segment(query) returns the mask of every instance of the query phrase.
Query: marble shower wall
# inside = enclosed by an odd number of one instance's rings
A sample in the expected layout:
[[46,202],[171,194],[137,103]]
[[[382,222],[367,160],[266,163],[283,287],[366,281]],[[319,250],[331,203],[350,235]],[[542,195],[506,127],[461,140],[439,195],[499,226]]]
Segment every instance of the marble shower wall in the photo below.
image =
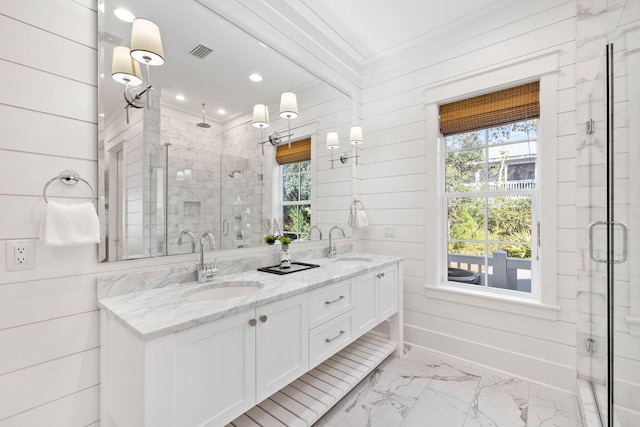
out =
[[[163,144],[170,144],[168,148],[168,242],[169,254],[189,253],[192,245],[188,241],[180,246],[176,243],[181,230],[190,230],[197,237],[204,231],[212,231],[218,249],[229,249],[260,244],[260,211],[254,207],[260,205],[262,188],[258,183],[261,175],[260,163],[255,160],[255,154],[251,149],[247,150],[246,142],[235,139],[231,144],[229,136],[213,127],[204,129],[196,126],[195,121],[180,116],[167,109],[162,121]],[[159,167],[164,168],[164,156]],[[229,151],[229,146],[238,147]]]

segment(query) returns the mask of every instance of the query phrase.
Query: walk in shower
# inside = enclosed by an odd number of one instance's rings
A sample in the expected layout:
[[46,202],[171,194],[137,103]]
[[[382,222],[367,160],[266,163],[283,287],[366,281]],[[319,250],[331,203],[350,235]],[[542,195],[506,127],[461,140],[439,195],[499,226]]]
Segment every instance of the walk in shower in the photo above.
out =
[[637,267],[640,254],[640,4],[637,0],[598,2],[579,0],[577,20],[576,85],[577,102],[576,205],[578,246],[577,287],[577,367],[581,394],[588,425],[619,426],[640,426],[640,272]]

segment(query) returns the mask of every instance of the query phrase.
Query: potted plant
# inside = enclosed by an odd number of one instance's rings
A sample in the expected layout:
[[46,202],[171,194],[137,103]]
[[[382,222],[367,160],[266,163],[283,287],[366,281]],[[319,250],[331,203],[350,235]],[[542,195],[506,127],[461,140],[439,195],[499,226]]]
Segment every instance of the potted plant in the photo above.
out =
[[289,269],[291,266],[291,255],[289,251],[289,245],[291,242],[291,238],[280,235],[278,238],[281,244],[280,261],[280,269]]
[[265,243],[269,245],[273,245],[274,244],[276,239],[274,235],[272,234],[267,234],[263,239]]
[[288,246],[291,242],[291,238],[280,235],[278,238],[278,239],[282,245],[283,249],[288,249]]

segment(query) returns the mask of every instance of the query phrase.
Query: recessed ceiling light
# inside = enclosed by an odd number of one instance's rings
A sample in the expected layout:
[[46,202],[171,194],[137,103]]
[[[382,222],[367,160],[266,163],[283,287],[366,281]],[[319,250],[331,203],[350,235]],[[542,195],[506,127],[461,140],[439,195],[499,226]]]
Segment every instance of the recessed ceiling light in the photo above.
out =
[[219,108],[217,111],[218,114],[222,115],[226,114],[226,110],[223,108]]
[[186,99],[184,95],[179,94],[175,96],[175,99],[179,101],[185,101]]
[[135,18],[135,15],[134,15],[129,11],[125,9],[120,8],[114,10],[114,15],[124,22],[132,23]]
[[105,116],[105,114],[103,113],[99,113],[99,117],[104,118]]
[[262,76],[256,73],[249,75],[249,79],[254,82],[259,82],[263,80]]

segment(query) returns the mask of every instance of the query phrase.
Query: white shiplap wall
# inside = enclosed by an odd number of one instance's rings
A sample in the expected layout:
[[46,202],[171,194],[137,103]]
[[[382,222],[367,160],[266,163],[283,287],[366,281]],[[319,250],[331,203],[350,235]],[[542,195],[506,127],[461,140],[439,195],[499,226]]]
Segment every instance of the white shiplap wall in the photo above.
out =
[[[3,77],[0,84],[0,205],[2,209],[0,225],[0,259],[5,260],[5,239],[36,239],[44,205],[41,193],[45,182],[65,169],[74,169],[95,187],[97,178],[96,73],[96,12],[92,2],[73,2],[69,0],[35,1],[8,0],[0,4],[0,73]],[[20,272],[5,272],[3,266],[0,278],[0,426],[40,425],[77,426],[97,425],[99,416],[99,319],[95,296],[95,273],[97,269],[97,251],[83,248],[48,249],[36,242],[36,269]],[[85,196],[88,190],[81,185],[62,191],[56,182],[49,187],[49,195]]]
[[[575,245],[575,99],[575,2],[545,0],[523,3],[516,8],[504,8],[499,16],[473,22],[468,28],[461,26],[460,33],[413,47],[405,52],[372,63],[365,67],[362,93],[364,125],[367,133],[367,142],[363,158],[362,181],[363,197],[372,225],[365,236],[365,247],[369,252],[405,256],[405,338],[411,342],[566,389],[575,389],[576,250]],[[557,51],[557,188],[557,253],[547,256],[557,256],[557,304],[560,308],[557,321],[492,310],[484,307],[428,298],[424,287],[433,262],[426,259],[434,224],[427,224],[429,204],[436,188],[427,188],[428,160],[426,142],[427,128],[424,91],[455,78],[463,84],[467,76],[476,76],[501,67],[549,51]],[[394,227],[395,238],[384,238],[386,227]]]

